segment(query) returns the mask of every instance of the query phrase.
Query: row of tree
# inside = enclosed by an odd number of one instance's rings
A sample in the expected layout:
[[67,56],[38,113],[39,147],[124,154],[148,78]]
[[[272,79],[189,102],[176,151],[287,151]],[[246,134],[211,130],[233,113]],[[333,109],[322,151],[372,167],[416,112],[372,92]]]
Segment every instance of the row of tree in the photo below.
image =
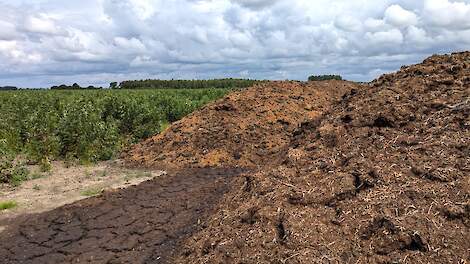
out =
[[[214,88],[245,88],[250,87],[258,83],[263,82],[259,80],[243,79],[226,78],[224,79],[198,80],[161,80],[157,79],[137,80],[124,81],[120,83],[116,82],[111,82],[109,88],[114,89],[191,89]],[[85,89],[90,90],[103,89],[103,87],[87,86],[89,87],[82,87],[76,83],[69,85],[64,84],[56,86],[52,86],[50,90],[78,90]],[[343,80],[340,75],[313,75],[308,77],[308,81],[340,80]],[[0,91],[5,90],[16,90],[19,88],[12,86],[0,86]]]
[[99,89],[103,89],[103,87],[87,86],[89,87],[82,87],[76,83],[72,84],[71,86],[63,84],[58,86],[53,86],[49,89],[54,90],[71,90],[88,89],[94,90]]
[[343,78],[339,75],[313,75],[308,77],[308,81],[317,81],[334,80],[343,80]]
[[111,89],[191,89],[214,88],[244,88],[252,86],[257,83],[262,82],[257,80],[226,78],[228,79],[195,80],[151,80],[153,79],[142,80],[124,81],[119,84],[116,82],[111,83],[110,86]]
[[18,88],[14,86],[0,86],[0,91],[14,90],[18,90]]

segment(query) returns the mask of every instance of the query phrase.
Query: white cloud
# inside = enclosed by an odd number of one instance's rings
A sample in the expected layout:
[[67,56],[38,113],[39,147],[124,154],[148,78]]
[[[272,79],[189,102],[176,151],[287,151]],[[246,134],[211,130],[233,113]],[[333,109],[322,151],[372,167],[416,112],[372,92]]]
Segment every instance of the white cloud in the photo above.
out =
[[143,43],[140,40],[133,37],[129,39],[122,37],[115,37],[114,40],[115,44],[119,47],[132,52],[143,52],[145,51],[145,47]]
[[432,39],[427,36],[427,32],[423,29],[418,27],[412,26],[410,26],[407,30],[406,35],[406,39],[412,43],[423,45],[431,44],[429,43],[432,42]]
[[10,65],[19,64],[32,64],[39,63],[42,59],[42,55],[36,52],[28,53],[19,45],[17,41],[6,41],[0,40],[0,56],[9,61]]
[[470,3],[467,1],[459,1],[437,0],[424,0],[424,17],[429,21],[431,25],[442,27],[468,29],[470,28]]
[[6,54],[12,51],[16,48],[17,42],[15,41],[2,41],[4,40],[0,41],[0,52],[3,52],[1,53]]
[[0,20],[0,40],[13,40],[17,38],[19,38],[19,34],[17,33],[15,25],[9,22]]
[[418,17],[412,12],[404,9],[399,5],[393,5],[389,7],[388,7],[386,11],[385,12],[385,20],[386,22],[399,27],[404,27],[408,26],[415,25],[418,23]]
[[396,29],[392,29],[387,31],[373,32],[375,33],[367,32],[366,34],[366,38],[368,42],[374,45],[378,45],[379,44],[388,46],[389,45],[399,45],[403,43],[403,39],[404,39],[403,35],[400,30]]
[[375,32],[380,31],[386,28],[387,26],[384,20],[381,19],[367,18],[364,24],[365,27],[368,32]]
[[61,31],[59,28],[52,19],[47,17],[47,15],[41,14],[38,16],[30,16],[26,18],[24,25],[25,29],[30,32],[35,33],[53,34],[57,34]]
[[193,78],[238,77],[282,79],[303,79],[313,73],[340,73],[348,79],[365,80],[373,78],[379,73],[393,70],[404,64],[415,63],[430,54],[470,48],[470,0],[419,0],[415,1],[393,0],[368,1],[364,0],[186,0],[88,0],[74,1],[52,0],[4,0],[0,5],[2,16],[0,20],[0,87],[3,83],[32,86],[79,82],[83,85],[96,84],[101,78],[103,84],[116,80],[153,77],[164,78]]
[[338,17],[335,20],[335,25],[336,27],[346,31],[352,32],[356,31],[360,31],[362,28],[362,24],[360,20],[356,18],[349,16],[346,15],[346,16],[343,15]]
[[129,1],[134,12],[136,14],[142,19],[146,19],[151,18],[153,14],[154,15],[156,11],[155,8],[157,2],[158,4],[158,1],[152,0],[131,0]]

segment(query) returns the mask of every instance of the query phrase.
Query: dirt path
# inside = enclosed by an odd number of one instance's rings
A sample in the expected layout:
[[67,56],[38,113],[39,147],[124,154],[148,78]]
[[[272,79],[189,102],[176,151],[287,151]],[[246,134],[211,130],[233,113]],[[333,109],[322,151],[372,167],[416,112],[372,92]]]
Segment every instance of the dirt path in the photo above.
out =
[[[0,222],[6,222],[7,219],[11,219],[26,214],[39,213],[51,210],[76,201],[100,194],[102,190],[116,189],[138,184],[142,182],[164,174],[164,171],[159,171],[143,169],[128,169],[120,166],[118,161],[111,161],[85,166],[84,165],[68,167],[62,162],[54,162],[51,171],[47,173],[39,173],[37,166],[30,166],[31,175],[35,175],[35,179],[23,182],[20,187],[12,187],[8,185],[0,185],[0,202],[9,201],[13,201],[18,204],[15,208],[8,210],[0,211]],[[0,224],[0,232],[6,227]]]
[[231,179],[236,175],[240,174],[242,170],[214,169],[192,169],[172,175],[163,176],[119,191],[106,192],[100,196],[80,201],[48,212],[16,219],[14,224],[0,234],[0,255],[5,263],[146,263],[167,263],[174,252],[179,250],[178,244],[203,225],[205,220],[224,193],[228,190]]

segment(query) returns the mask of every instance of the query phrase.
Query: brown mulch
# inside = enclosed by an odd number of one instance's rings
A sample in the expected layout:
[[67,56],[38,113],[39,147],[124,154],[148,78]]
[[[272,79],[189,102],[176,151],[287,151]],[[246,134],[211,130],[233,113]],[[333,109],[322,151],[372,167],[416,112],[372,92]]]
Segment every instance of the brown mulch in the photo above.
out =
[[206,166],[254,168],[264,166],[275,165],[284,156],[290,142],[292,133],[298,128],[301,123],[321,115],[330,108],[332,104],[340,100],[341,96],[352,89],[359,89],[360,85],[350,82],[331,81],[305,84],[296,82],[271,82],[233,93],[221,100],[209,105],[174,124],[164,133],[155,136],[135,146],[123,155],[130,165],[138,167],[177,168]]
[[469,263],[470,256],[470,52],[432,57],[418,65],[402,68],[399,72],[383,76],[364,89],[351,90],[328,112],[302,123],[291,136],[287,153],[278,165],[238,179],[205,229],[190,238],[185,245],[185,254],[180,256],[179,263],[444,263]]

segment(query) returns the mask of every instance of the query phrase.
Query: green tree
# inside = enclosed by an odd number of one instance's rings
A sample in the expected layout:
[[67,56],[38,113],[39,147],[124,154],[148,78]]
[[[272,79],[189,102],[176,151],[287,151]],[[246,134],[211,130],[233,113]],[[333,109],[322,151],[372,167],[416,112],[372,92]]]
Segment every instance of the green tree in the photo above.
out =
[[118,87],[118,83],[116,82],[111,82],[109,88],[112,89],[117,89]]
[[308,81],[317,81],[334,80],[343,80],[341,76],[339,75],[313,75],[308,77]]

